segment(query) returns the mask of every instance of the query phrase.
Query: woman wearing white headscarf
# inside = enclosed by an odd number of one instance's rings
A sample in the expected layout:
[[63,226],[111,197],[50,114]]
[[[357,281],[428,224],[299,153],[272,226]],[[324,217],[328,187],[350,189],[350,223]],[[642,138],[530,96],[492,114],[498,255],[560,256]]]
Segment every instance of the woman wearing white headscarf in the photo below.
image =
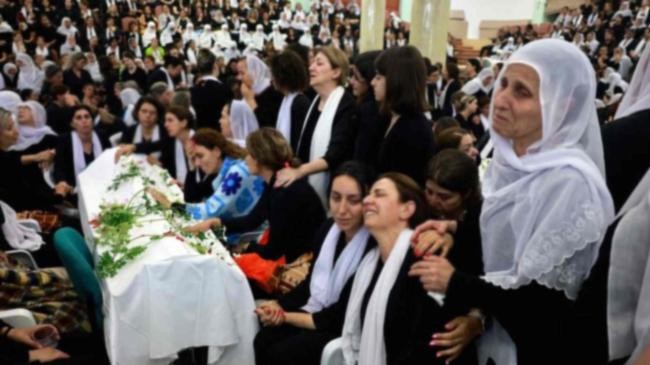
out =
[[20,151],[27,153],[36,153],[48,149],[55,148],[57,139],[56,134],[46,123],[46,110],[41,104],[35,101],[29,101],[18,104],[18,112],[17,117],[19,133],[19,137],[17,143],[11,147],[11,150]]
[[152,40],[152,39],[157,38],[156,25],[153,21],[149,21],[145,30],[142,35],[142,43],[144,48],[147,48],[150,44]]
[[623,94],[627,89],[628,83],[623,80],[622,76],[611,67],[607,67],[604,73],[603,78],[599,81],[607,85],[607,89],[606,89],[601,101],[604,106],[613,104],[621,100]]
[[485,96],[490,96],[492,90],[494,78],[494,73],[490,66],[482,69],[476,77],[466,83],[461,89],[462,92],[468,95],[472,95],[478,98]]
[[176,26],[174,22],[169,22],[166,27],[165,27],[161,33],[160,38],[161,45],[164,47],[173,42],[173,36],[175,33]]
[[31,57],[25,53],[19,53],[16,57],[16,62],[20,71],[18,75],[17,88],[18,90],[29,89],[39,92],[41,90],[44,78],[44,73],[35,64]]
[[13,115],[17,115],[18,111],[18,106],[22,101],[20,97],[16,92],[7,90],[2,90],[0,93],[0,107],[5,109],[12,113]]
[[214,34],[213,34],[211,26],[206,24],[205,26],[204,24],[203,30],[199,37],[198,44],[199,48],[208,48],[208,49],[212,48],[212,47],[214,40]]
[[245,147],[246,137],[252,132],[260,128],[255,115],[248,104],[242,100],[233,100],[230,106],[225,105],[222,114],[221,119],[219,120],[224,136],[230,139],[241,147]]
[[491,115],[491,137],[494,143],[494,156],[483,181],[484,202],[480,222],[485,276],[477,278],[455,270],[445,258],[429,257],[413,266],[412,274],[419,276],[426,290],[446,294],[446,304],[461,303],[482,309],[491,314],[494,320],[483,335],[479,345],[480,365],[490,358],[497,364],[556,364],[562,356],[562,363],[575,363],[573,342],[567,330],[573,318],[573,306],[582,284],[596,260],[607,225],[614,219],[614,208],[604,180],[604,160],[597,115],[593,100],[596,88],[594,72],[587,57],[576,46],[564,41],[546,39],[529,43],[514,54],[505,65],[494,92]]
[[254,49],[258,51],[262,51],[267,38],[266,34],[264,33],[264,29],[263,25],[259,24],[256,27],[256,29],[251,38],[251,44],[250,44]]
[[240,49],[244,49],[247,48],[252,41],[252,35],[253,34],[249,33],[247,24],[243,23],[240,27],[239,36],[239,43]]
[[232,40],[231,37],[227,23],[225,23],[221,26],[220,30],[215,33],[215,38],[216,46],[220,47],[221,48],[225,48],[229,45]]
[[60,25],[57,29],[57,33],[58,33],[66,38],[66,39],[71,36],[76,36],[78,32],[77,28],[73,25],[72,26],[71,19],[68,17],[63,17],[61,21]]
[[286,46],[287,45],[286,40],[286,34],[283,34],[280,30],[280,28],[277,24],[272,27],[273,30],[270,36],[271,36],[271,41],[272,39],[274,49],[279,52],[283,50]]
[[194,25],[191,23],[187,23],[185,30],[183,32],[182,36],[183,44],[185,45],[191,40],[198,41],[199,38],[194,29]]
[[237,64],[238,72],[238,78],[242,84],[241,88],[243,97],[255,114],[260,126],[275,126],[276,121],[282,100],[283,96],[279,92],[275,90],[271,84],[271,73],[269,68],[264,61],[254,55],[248,55]]
[[2,87],[0,87],[0,90],[7,89],[15,89],[17,85],[18,68],[14,63],[8,62],[3,65],[1,78],[0,83],[2,83]]

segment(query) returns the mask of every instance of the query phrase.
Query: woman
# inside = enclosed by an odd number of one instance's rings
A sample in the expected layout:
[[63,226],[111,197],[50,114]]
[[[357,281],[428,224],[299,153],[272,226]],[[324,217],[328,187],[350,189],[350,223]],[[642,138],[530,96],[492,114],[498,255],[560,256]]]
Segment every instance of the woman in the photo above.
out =
[[16,64],[19,69],[16,90],[32,89],[30,90],[40,91],[42,87],[44,78],[44,73],[35,64],[32,58],[28,54],[22,53],[16,54]]
[[376,74],[375,61],[382,51],[369,51],[361,54],[355,59],[354,64],[350,66],[351,74],[350,83],[352,91],[357,100],[357,114],[359,122],[359,131],[355,143],[354,159],[365,163],[371,166],[377,166],[377,156],[380,144],[388,126],[385,119],[379,117],[379,108],[371,83]]
[[55,148],[57,139],[56,134],[46,123],[46,112],[42,105],[35,101],[28,101],[18,105],[18,112],[17,119],[19,126],[19,141],[10,149],[28,154],[33,153],[37,153],[47,149]]
[[457,112],[455,118],[458,120],[461,127],[471,132],[477,140],[479,139],[486,133],[480,119],[480,116],[477,115],[478,107],[478,101],[476,97],[472,95],[463,95],[458,101],[456,110]]
[[[248,214],[256,204],[262,194],[263,181],[259,178],[251,175],[244,160],[246,154],[245,150],[229,141],[219,132],[205,128],[197,131],[191,139],[193,144],[192,151],[194,162],[207,177],[203,179],[207,184],[197,184],[196,188],[203,196],[200,203],[186,204],[186,210],[194,219],[201,220],[216,217],[225,219],[243,216]],[[206,185],[212,188],[210,193],[205,197]]]
[[439,151],[446,149],[451,149],[458,150],[470,157],[476,164],[478,155],[478,151],[474,144],[475,142],[475,138],[472,133],[462,128],[454,127],[445,130],[438,135],[435,140],[436,149]]
[[[160,126],[161,118],[163,114],[163,108],[157,100],[150,96],[145,96],[137,99],[134,105],[129,104],[125,105],[127,112],[131,111],[131,117],[135,124],[131,125],[124,131],[120,140],[120,144],[129,145],[120,147],[121,152],[126,154],[134,152],[139,152],[145,149],[153,144],[158,143],[167,137],[166,130]],[[138,92],[130,88],[122,91],[121,95],[125,92],[130,90],[136,93]]]
[[256,229],[266,220],[269,224],[268,242],[265,246],[257,245],[249,246],[249,250],[257,253],[265,260],[277,260],[284,256],[287,263],[291,262],[303,254],[310,250],[309,244],[315,232],[325,219],[325,213],[313,189],[305,180],[300,180],[288,187],[272,188],[276,178],[277,171],[287,164],[295,163],[293,154],[288,143],[277,130],[270,128],[262,128],[248,135],[246,142],[246,146],[249,153],[246,158],[246,163],[251,174],[259,176],[264,180],[264,184],[258,188],[265,191],[254,209],[246,216],[228,219],[210,218],[190,228],[191,231],[202,231],[223,225],[230,232],[244,232]]
[[[447,303],[462,303],[487,311],[495,320],[483,337],[479,351],[480,363],[491,357],[496,364],[554,363],[559,353],[569,363],[580,363],[574,359],[574,349],[567,333],[578,291],[596,259],[606,228],[613,218],[613,203],[604,181],[603,153],[593,96],[595,92],[595,75],[587,57],[570,43],[558,40],[547,39],[529,43],[518,51],[508,60],[497,84],[493,100],[491,135],[495,148],[494,156],[483,181],[484,201],[480,221],[485,274],[482,279],[455,269],[446,259],[437,257],[425,258],[426,268],[419,275],[426,290],[445,293]],[[546,341],[551,337],[557,346],[555,351],[549,351]]]
[[93,83],[91,75],[85,68],[87,61],[87,57],[82,52],[78,52],[71,55],[68,64],[68,66],[63,75],[65,84],[69,87],[71,93],[81,99],[83,96],[83,86],[89,83]]
[[232,100],[230,104],[224,105],[219,122],[222,132],[224,136],[243,148],[245,148],[246,137],[251,133],[259,128],[257,120],[254,114],[246,102],[239,100]]
[[293,150],[296,150],[305,117],[309,108],[310,101],[303,93],[308,85],[308,74],[303,62],[299,55],[292,51],[287,50],[272,57],[270,64],[273,85],[278,91],[284,95],[279,111],[277,121],[275,126],[290,143]]
[[76,177],[95,159],[106,149],[110,148],[110,143],[105,137],[98,134],[93,130],[93,116],[90,108],[84,105],[79,105],[73,110],[71,123],[73,132],[59,136],[59,140],[56,150],[56,154],[53,175],[55,183],[63,183],[69,190],[76,185]]
[[[171,176],[177,180],[180,184],[184,184],[188,176],[188,172],[194,169],[187,157],[189,153],[189,146],[188,142],[195,132],[192,128],[194,120],[189,110],[178,106],[170,106],[166,112],[164,126],[170,138],[166,139],[160,144],[161,152],[161,156],[160,161],[163,167],[168,170]],[[143,151],[146,153],[152,151]]]
[[461,89],[461,85],[458,80],[459,76],[459,70],[457,64],[452,62],[448,62],[443,70],[443,78],[445,83],[440,95],[440,103],[442,106],[442,114],[445,116],[454,116],[455,112],[452,105],[452,97],[455,93]]
[[249,55],[239,61],[237,65],[237,69],[238,73],[237,78],[241,83],[243,97],[255,114],[260,126],[275,126],[276,121],[282,99],[282,94],[274,89],[271,83],[271,73],[267,65],[259,58],[253,55]]
[[492,89],[494,80],[494,73],[491,68],[488,67],[481,70],[476,77],[466,83],[461,89],[465,94],[475,96],[477,99],[483,96],[491,96]]
[[314,59],[309,69],[310,73],[310,85],[317,91],[317,96],[313,101],[306,116],[296,150],[297,157],[304,163],[297,168],[286,168],[279,172],[275,184],[276,186],[286,186],[298,179],[308,176],[310,183],[321,199],[322,205],[326,205],[326,190],[329,183],[328,170],[336,169],[338,165],[352,156],[356,129],[354,124],[355,110],[354,98],[342,87],[346,84],[348,73],[348,65],[347,56],[341,51],[332,47],[324,47],[316,50]]
[[424,197],[417,183],[405,175],[392,172],[383,175],[374,183],[369,195],[363,200],[364,224],[377,243],[359,264],[352,286],[346,310],[342,336],[343,356],[346,364],[439,364],[444,360],[436,359],[436,352],[429,344],[430,334],[437,330],[442,330],[448,315],[422,288],[418,281],[407,276],[408,269],[416,259],[410,248],[411,229],[423,221],[426,215]]
[[424,62],[418,50],[410,45],[405,47],[394,47],[383,52],[375,61],[377,72],[372,82],[375,98],[380,104],[381,117],[388,119],[388,126],[380,144],[376,168],[378,173],[394,171],[403,173],[415,180],[420,186],[424,186],[426,164],[433,154],[433,136],[431,130],[431,122],[424,116],[427,106],[425,98],[426,76],[426,70]]
[[340,335],[343,323],[343,317],[352,278],[360,261],[370,246],[368,232],[363,226],[363,210],[362,201],[368,190],[372,179],[368,169],[356,162],[346,162],[333,174],[329,200],[329,208],[332,219],[328,219],[317,232],[313,251],[316,258],[313,269],[306,279],[293,290],[276,301],[267,301],[260,304],[256,312],[265,327],[257,334],[255,341],[256,363],[260,365],[269,364],[319,364],[322,350],[327,343]]

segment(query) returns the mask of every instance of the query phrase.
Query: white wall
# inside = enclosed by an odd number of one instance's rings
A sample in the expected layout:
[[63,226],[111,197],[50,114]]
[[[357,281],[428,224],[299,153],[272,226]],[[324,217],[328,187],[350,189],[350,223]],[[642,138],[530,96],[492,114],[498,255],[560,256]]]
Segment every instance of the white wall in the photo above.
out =
[[532,19],[538,0],[451,0],[451,8],[454,10],[463,10],[468,24],[468,38],[473,39],[478,38],[479,32],[479,25],[482,20],[513,20]]

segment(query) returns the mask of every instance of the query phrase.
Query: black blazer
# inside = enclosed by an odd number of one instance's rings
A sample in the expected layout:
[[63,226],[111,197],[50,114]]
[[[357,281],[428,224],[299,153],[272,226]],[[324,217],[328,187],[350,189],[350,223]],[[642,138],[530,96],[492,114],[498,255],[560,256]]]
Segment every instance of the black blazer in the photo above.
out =
[[358,118],[358,132],[356,138],[353,158],[370,166],[376,166],[379,150],[381,144],[388,125],[386,118],[380,117],[379,106],[372,95],[368,95],[368,97],[359,105],[357,114]]
[[452,97],[457,91],[461,89],[461,85],[457,80],[453,80],[449,85],[446,92],[445,97],[442,104],[442,116],[452,116],[453,112],[453,108],[451,102]]
[[[136,130],[138,125],[137,124],[132,126],[127,127],[123,132],[120,142],[122,144],[130,144],[134,143],[134,139]],[[148,153],[155,152],[160,150],[160,146],[156,144],[156,142],[146,142],[141,142],[141,146],[136,146],[136,152],[143,153]],[[159,125],[160,139],[158,142],[169,138],[166,130],[163,126]],[[142,146],[142,145],[151,144],[151,147]],[[142,152],[146,150],[151,152]]]
[[65,85],[69,87],[71,93],[82,99],[83,95],[83,86],[88,83],[93,83],[90,73],[84,69],[81,72],[81,77],[77,76],[72,69],[64,71],[63,77]]
[[119,77],[122,82],[131,80],[137,83],[141,90],[145,90],[147,87],[147,75],[144,70],[140,68],[136,68],[136,72],[130,74],[126,68],[121,71]]
[[195,85],[190,88],[191,98],[192,105],[196,113],[196,128],[208,127],[214,129],[221,130],[219,121],[223,107],[232,97],[232,93],[226,85],[220,81],[208,80],[199,80]]
[[606,171],[607,184],[613,197],[616,210],[620,209],[650,166],[650,122],[650,109],[646,109],[604,125],[602,129],[602,133]]
[[293,151],[295,151],[302,131],[304,121],[310,106],[311,102],[303,93],[299,93],[294,99],[292,103],[290,112],[291,122],[291,138],[290,144]]
[[[72,140],[72,133],[67,133],[59,136],[56,152],[53,175],[55,182],[65,181],[71,186],[76,186],[76,177],[74,169],[74,162]],[[101,134],[97,133],[103,150],[111,148],[111,144],[107,138]],[[94,156],[92,157],[96,158],[99,156]]]
[[[331,136],[328,148],[323,158],[327,161],[330,171],[334,170],[343,162],[351,158],[354,151],[354,145],[358,129],[358,123],[356,113],[356,106],[354,98],[350,93],[346,91],[341,99],[333,120]],[[300,141],[296,154],[302,162],[309,162],[311,143],[318,119],[316,116],[320,114],[315,107],[310,116],[307,117],[302,135],[302,141]]]
[[255,96],[257,107],[254,112],[260,127],[275,127],[281,103],[284,96],[279,91],[275,90],[273,86],[269,86],[259,94]]
[[320,199],[314,190],[305,179],[300,179],[294,182],[288,187],[274,188],[275,174],[269,184],[265,184],[265,189],[257,204],[247,216],[221,220],[229,232],[244,232],[256,229],[267,219],[269,223],[269,240],[265,246],[256,245],[251,247],[252,251],[257,252],[265,259],[277,259],[284,255],[287,262],[292,262],[301,255],[311,250],[314,234],[326,218],[325,213]]
[[422,114],[410,116],[401,116],[384,138],[380,146],[376,168],[377,173],[382,173],[392,171],[403,173],[415,180],[419,185],[424,187],[426,167],[429,160],[433,155],[434,151],[433,132],[432,134],[431,122]]

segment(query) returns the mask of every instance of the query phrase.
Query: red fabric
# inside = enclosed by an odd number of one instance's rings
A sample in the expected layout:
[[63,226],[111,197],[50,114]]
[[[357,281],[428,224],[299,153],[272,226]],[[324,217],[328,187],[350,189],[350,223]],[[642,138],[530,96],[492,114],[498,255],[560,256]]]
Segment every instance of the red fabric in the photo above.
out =
[[259,237],[257,245],[264,246],[268,244],[269,239],[270,229],[268,228],[266,228]]
[[235,258],[235,261],[244,273],[247,278],[257,283],[259,287],[268,293],[272,293],[277,284],[277,273],[285,264],[285,258],[283,257],[277,260],[265,260],[256,253],[250,253],[248,254],[243,254]]

